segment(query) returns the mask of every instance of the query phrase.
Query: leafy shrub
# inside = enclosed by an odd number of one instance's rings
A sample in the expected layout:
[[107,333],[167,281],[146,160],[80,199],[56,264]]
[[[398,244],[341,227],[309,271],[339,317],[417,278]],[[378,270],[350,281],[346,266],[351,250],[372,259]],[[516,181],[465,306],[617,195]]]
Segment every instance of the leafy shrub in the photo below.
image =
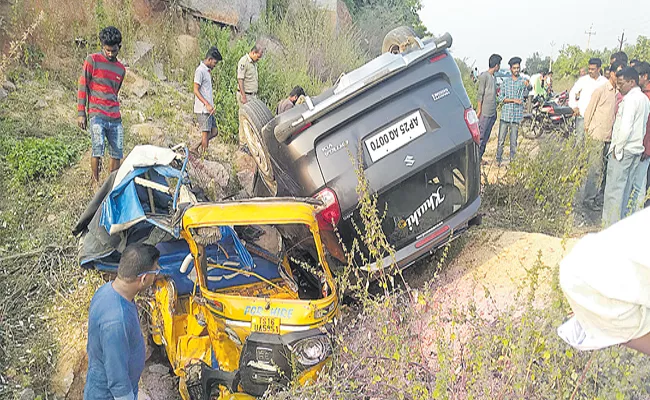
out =
[[80,144],[74,144],[75,142],[56,137],[47,137],[45,138],[28,138],[15,142],[14,146],[10,147],[6,156],[6,160],[13,171],[14,177],[19,183],[27,183],[33,180],[44,178],[53,178],[59,175],[63,169],[71,165],[78,159],[80,147]]
[[260,96],[269,103],[273,111],[279,101],[286,96],[295,85],[302,85],[308,95],[314,96],[333,84],[342,73],[348,72],[362,65],[367,59],[360,45],[362,39],[358,31],[352,28],[341,28],[337,31],[331,22],[329,15],[309,1],[303,0],[295,0],[281,18],[270,13],[251,33],[259,38],[267,38],[269,43],[267,55],[260,64],[260,79],[265,78],[261,81]]
[[456,62],[461,73],[462,81],[465,89],[472,105],[476,110],[477,106],[478,83],[473,81],[472,76],[472,71],[471,67],[467,64],[466,59],[455,59]]
[[[201,54],[205,54],[210,46],[214,45],[218,47],[223,59],[212,71],[213,91],[215,107],[215,118],[222,138],[231,141],[237,141],[238,125],[238,106],[236,100],[237,79],[236,77],[238,60],[250,51],[254,43],[245,37],[233,38],[232,33],[228,28],[221,28],[213,24],[205,22],[201,24],[201,32],[199,40]],[[200,61],[196,60],[192,68],[188,68],[192,73]],[[260,85],[264,84],[261,75],[260,77]],[[190,84],[194,81],[190,79]]]
[[573,226],[574,201],[587,173],[587,163],[590,154],[598,151],[594,143],[581,144],[573,137],[567,140],[559,138],[553,134],[547,134],[535,142],[524,142],[517,152],[517,159],[511,163],[507,172],[497,180],[485,183],[485,193],[483,197],[487,207],[493,207],[497,212],[490,218],[497,226],[556,235],[561,235],[571,230]]

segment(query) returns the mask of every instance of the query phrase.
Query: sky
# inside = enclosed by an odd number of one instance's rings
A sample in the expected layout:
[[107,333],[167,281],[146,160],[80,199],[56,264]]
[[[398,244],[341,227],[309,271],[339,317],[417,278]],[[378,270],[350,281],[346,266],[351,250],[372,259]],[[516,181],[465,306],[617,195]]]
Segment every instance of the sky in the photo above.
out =
[[537,50],[542,56],[551,55],[555,59],[564,44],[578,45],[583,49],[587,48],[588,36],[585,32],[593,25],[590,48],[618,47],[618,41],[624,29],[626,44],[634,44],[638,35],[650,36],[650,0],[618,0],[614,2],[602,0],[581,1],[575,0],[521,0],[517,2],[474,0],[421,0],[423,6],[419,16],[431,34],[438,35],[448,32],[453,36],[452,52],[456,58],[466,58],[470,66],[474,63],[482,71],[488,69],[488,58],[493,53],[499,53],[503,58],[502,67],[511,56],[519,56],[524,60]]

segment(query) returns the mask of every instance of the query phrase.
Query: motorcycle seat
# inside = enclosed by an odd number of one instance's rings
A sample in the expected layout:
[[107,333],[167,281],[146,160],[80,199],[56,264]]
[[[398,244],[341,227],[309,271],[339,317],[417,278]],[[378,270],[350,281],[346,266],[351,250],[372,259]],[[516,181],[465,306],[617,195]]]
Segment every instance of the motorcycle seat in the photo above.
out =
[[554,106],[554,113],[556,114],[568,116],[573,115],[574,111],[573,110],[571,107],[560,107],[556,106],[555,108]]

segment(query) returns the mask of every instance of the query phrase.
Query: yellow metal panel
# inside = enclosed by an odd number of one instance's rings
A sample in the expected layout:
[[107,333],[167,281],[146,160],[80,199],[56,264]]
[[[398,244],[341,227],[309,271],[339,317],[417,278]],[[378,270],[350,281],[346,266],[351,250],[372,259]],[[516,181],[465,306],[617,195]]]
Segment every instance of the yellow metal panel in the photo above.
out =
[[177,357],[178,366],[181,368],[187,365],[189,361],[196,360],[201,360],[205,362],[209,365],[211,364],[211,351],[210,336],[197,336],[185,335],[178,338],[178,359]]
[[190,208],[183,214],[183,228],[216,225],[234,225],[294,223],[302,223],[311,226],[315,223],[316,206],[299,201],[287,200],[254,200],[246,201],[201,204]]

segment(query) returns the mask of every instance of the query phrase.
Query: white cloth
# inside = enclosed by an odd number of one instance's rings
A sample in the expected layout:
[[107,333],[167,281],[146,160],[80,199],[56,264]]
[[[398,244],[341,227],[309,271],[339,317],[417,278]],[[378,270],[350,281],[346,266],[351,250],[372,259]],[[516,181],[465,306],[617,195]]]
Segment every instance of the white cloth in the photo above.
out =
[[115,189],[128,174],[132,172],[135,168],[158,165],[168,165],[176,158],[176,153],[172,150],[168,148],[164,148],[151,145],[138,145],[133,148],[124,161],[117,172],[112,189]]
[[644,153],[644,147],[643,142],[646,131],[647,122],[650,111],[650,101],[638,86],[625,95],[619,106],[613,129],[611,143],[609,153],[614,152],[614,156],[620,160],[623,156],[623,150],[634,155],[638,155]]
[[588,235],[577,243],[570,253],[560,262],[560,285],[575,315],[557,330],[560,337],[571,345],[581,350],[593,350],[624,343],[643,336],[650,332],[650,254],[647,244],[648,232],[650,225],[650,207],[622,220],[601,232]]
[[[569,94],[569,106],[572,108],[578,108],[581,116],[584,116],[592,95],[595,90],[600,86],[608,82],[607,78],[600,76],[596,79],[591,78],[589,75],[585,75],[576,81]],[[579,100],[576,100],[576,95],[579,95]]]

